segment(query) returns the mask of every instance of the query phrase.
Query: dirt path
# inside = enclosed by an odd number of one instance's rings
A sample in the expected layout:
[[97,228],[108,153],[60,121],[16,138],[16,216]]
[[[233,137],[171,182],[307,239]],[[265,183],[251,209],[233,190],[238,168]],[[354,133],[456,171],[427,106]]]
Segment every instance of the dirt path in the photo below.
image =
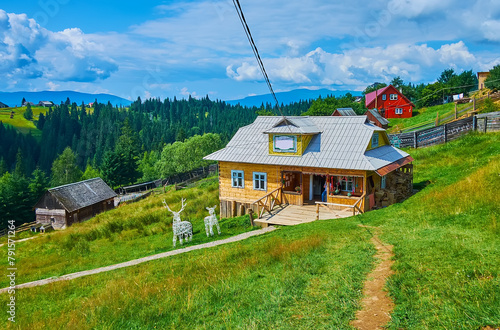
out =
[[356,313],[356,319],[351,324],[355,327],[362,330],[384,329],[384,327],[391,319],[391,313],[395,305],[384,290],[387,278],[393,274],[391,267],[393,263],[391,259],[394,255],[392,251],[393,246],[382,243],[378,236],[377,227],[361,226],[371,228],[376,232],[370,241],[375,245],[377,252],[374,256],[380,261],[372,272],[368,274],[363,291],[364,297],[362,301],[362,309]]
[[[143,263],[148,261],[160,259],[188,252],[201,249],[213,247],[224,244],[240,241],[253,236],[257,236],[275,230],[277,227],[269,227],[257,230],[256,230],[233,236],[229,238],[225,239],[202,244],[190,246],[185,248],[170,251],[150,256],[112,265],[85,271],[78,272],[51,278],[16,285],[16,289],[28,287],[40,286],[55,282],[74,279],[81,277],[110,271]],[[0,289],[0,294],[6,292],[10,288]]]

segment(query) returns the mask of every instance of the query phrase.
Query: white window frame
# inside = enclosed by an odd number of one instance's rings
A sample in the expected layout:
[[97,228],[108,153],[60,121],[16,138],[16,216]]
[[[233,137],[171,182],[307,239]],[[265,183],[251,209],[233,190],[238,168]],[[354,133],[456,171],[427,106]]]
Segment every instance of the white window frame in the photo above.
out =
[[381,179],[381,189],[385,189],[386,187],[386,176],[382,176]]
[[[344,176],[340,178],[341,187],[341,191],[353,192],[353,186],[355,181],[353,176]],[[343,179],[346,178],[346,180]]]
[[379,145],[379,134],[378,132],[374,132],[372,136],[371,147],[374,148],[378,147]]
[[382,100],[386,101],[385,100],[387,99],[387,95],[385,94],[382,95]]
[[395,114],[403,114],[403,108],[395,108]]
[[[240,170],[231,170],[231,186],[234,188],[244,188],[244,171]],[[238,183],[238,180],[242,180],[240,181]]]
[[267,191],[267,173],[261,172],[253,172],[253,189],[256,190]]
[[390,94],[390,100],[398,100],[398,94]]
[[[297,136],[293,135],[274,135],[273,138],[273,150],[274,152],[291,153],[296,153],[297,151]],[[282,138],[280,137],[292,138],[293,142],[293,150],[292,148],[286,149],[281,149],[276,147],[276,142],[277,138]]]

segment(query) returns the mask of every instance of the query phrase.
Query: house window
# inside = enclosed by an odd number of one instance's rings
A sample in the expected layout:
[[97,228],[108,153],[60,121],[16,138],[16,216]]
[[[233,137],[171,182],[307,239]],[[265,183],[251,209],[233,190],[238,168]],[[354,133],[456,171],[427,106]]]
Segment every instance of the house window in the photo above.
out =
[[297,151],[297,136],[283,135],[277,135],[273,137],[273,151],[278,152],[291,152],[293,153]]
[[396,94],[390,94],[390,100],[397,100],[398,99],[398,95]]
[[381,179],[381,189],[385,189],[386,187],[386,176],[382,176]]
[[352,192],[353,190],[353,177],[351,176],[342,176],[340,180],[341,190],[344,191]]
[[254,190],[267,190],[267,173],[255,172],[253,172],[253,184]]
[[232,187],[237,188],[244,188],[244,171],[237,170],[233,170],[231,171],[232,183]]
[[387,99],[386,94],[383,94],[382,96],[382,100],[386,101],[385,100]]
[[395,110],[395,114],[402,114],[403,113],[403,109],[401,108],[396,108]]
[[372,147],[373,148],[378,147],[379,143],[379,135],[377,132],[373,133],[372,138],[371,148]]

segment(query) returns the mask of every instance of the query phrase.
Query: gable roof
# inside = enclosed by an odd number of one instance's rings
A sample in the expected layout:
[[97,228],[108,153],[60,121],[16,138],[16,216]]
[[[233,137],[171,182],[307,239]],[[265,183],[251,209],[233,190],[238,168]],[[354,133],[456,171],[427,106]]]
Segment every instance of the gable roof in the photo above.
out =
[[321,132],[314,122],[307,117],[285,117],[273,125],[273,127],[263,132],[267,134],[274,133],[302,134],[317,134]]
[[370,112],[378,121],[381,125],[388,125],[389,123],[389,121],[385,118],[381,116],[379,112],[375,109],[368,109],[367,112]]
[[54,196],[63,206],[69,213],[97,203],[116,197],[118,195],[100,178],[94,178],[88,180],[61,186],[49,189],[48,192]]
[[5,108],[9,107],[9,106],[2,102],[0,102],[0,108]]
[[316,125],[322,132],[313,137],[302,156],[269,155],[269,138],[264,132],[284,119],[280,117],[258,116],[254,123],[239,129],[225,148],[208,155],[203,159],[230,162],[291,166],[363,170],[375,170],[410,155],[392,146],[388,145],[377,148],[372,152],[366,150],[375,131],[386,135],[385,130],[370,123],[365,116],[349,116],[345,117],[323,116],[297,117],[286,117],[291,120],[306,118]]
[[341,116],[358,116],[352,108],[337,108],[335,112],[334,113],[338,112]]
[[392,88],[401,96],[410,104],[414,106],[415,106],[406,96],[401,93],[398,89],[391,85],[387,86],[372,92],[365,95],[365,106],[367,106],[367,107],[375,100],[376,96],[383,94],[388,90],[386,89]]

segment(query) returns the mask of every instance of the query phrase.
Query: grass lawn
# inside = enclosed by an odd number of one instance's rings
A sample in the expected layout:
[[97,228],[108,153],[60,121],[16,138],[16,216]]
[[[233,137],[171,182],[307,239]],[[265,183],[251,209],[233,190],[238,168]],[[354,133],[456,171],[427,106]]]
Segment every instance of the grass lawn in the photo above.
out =
[[414,158],[414,182],[423,190],[405,202],[379,211],[366,213],[359,219],[368,224],[383,227],[383,239],[394,245],[396,274],[390,279],[388,287],[396,305],[389,328],[428,329],[442,328],[453,329],[477,329],[484,326],[500,326],[500,227],[498,223],[500,212],[500,198],[498,192],[500,185],[500,132],[485,135],[473,134],[449,144],[409,151]]
[[[229,237],[252,229],[248,216],[232,219],[220,219],[222,235],[216,235],[212,238],[206,238],[203,218],[209,214],[205,207],[218,204],[218,185],[217,178],[213,177],[200,182],[194,188],[153,196],[138,202],[121,206],[113,210],[101,214],[86,222],[74,225],[63,231],[53,232],[32,240],[18,243],[16,247],[16,261],[23,266],[18,269],[18,283],[26,282],[100,267],[172,250],[172,216],[163,206],[162,201],[165,200],[174,211],[180,209],[180,198],[187,198],[187,206],[181,215],[181,219],[192,221],[194,234],[193,241],[183,246],[203,243]],[[0,287],[8,286],[8,278],[0,278]],[[7,260],[0,259],[0,267],[7,268]],[[7,245],[0,248],[6,251]]]
[[[6,124],[14,127],[18,129],[21,133],[26,134],[31,133],[34,137],[41,138],[42,132],[35,127],[34,121],[39,119],[38,118],[41,112],[45,114],[48,110],[48,108],[37,106],[32,106],[33,115],[33,122],[25,119],[23,115],[26,110],[26,107],[8,108],[0,109],[0,121]],[[10,118],[11,111],[15,112],[14,118]]]
[[[11,324],[5,317],[0,319],[0,324],[5,328],[135,329],[194,328],[220,329],[227,328],[302,328],[313,327],[336,328],[351,328],[348,324],[359,307],[364,278],[373,265],[374,248],[369,242],[369,234],[357,225],[357,221],[353,218],[346,221],[320,221],[295,227],[286,227],[262,236],[205,250],[200,250],[115,271],[52,284],[47,286],[18,290],[15,295],[18,302],[16,324]],[[141,249],[142,242],[137,240],[129,247],[129,254],[134,249]],[[8,295],[0,295],[0,304],[7,304]],[[199,233],[195,236],[201,238],[205,233]]]
[[[400,130],[411,127],[425,124],[431,122],[435,122],[438,112],[440,118],[443,118],[454,113],[454,103],[450,103],[441,105],[418,109],[413,110],[413,118],[390,118],[388,133],[398,133]],[[459,111],[471,105],[472,104],[467,103],[465,104],[459,104],[457,109]]]

